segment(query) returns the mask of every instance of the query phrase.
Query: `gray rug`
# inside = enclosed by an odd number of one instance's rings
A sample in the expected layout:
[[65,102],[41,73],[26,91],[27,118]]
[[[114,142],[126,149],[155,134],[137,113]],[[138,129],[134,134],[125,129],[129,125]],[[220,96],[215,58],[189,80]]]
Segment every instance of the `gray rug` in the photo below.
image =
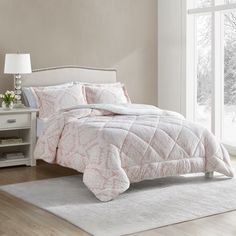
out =
[[90,233],[97,236],[101,235],[103,236],[122,235],[146,230],[176,223],[195,219],[236,209],[236,179],[228,179],[222,176],[218,176],[213,179],[207,179],[203,176],[175,177],[144,182],[132,185],[130,189],[113,201],[105,203],[99,202],[85,186],[82,182],[82,175],[51,179],[4,186],[0,187],[3,190],[13,195],[55,214]]

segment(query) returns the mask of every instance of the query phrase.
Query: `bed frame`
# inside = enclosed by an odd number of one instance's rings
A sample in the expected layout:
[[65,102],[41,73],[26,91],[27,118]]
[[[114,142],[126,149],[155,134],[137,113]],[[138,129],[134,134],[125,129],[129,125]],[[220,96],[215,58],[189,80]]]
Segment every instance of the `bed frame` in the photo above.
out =
[[72,81],[92,83],[111,83],[116,82],[117,73],[115,69],[104,69],[90,68],[75,66],[62,66],[58,67],[54,67],[34,70],[32,74],[27,74],[22,77],[22,87],[28,87],[32,86],[34,87],[43,86],[47,86],[60,84]]
[[[43,86],[47,86],[60,84],[72,81],[92,83],[113,83],[117,81],[117,71],[114,69],[105,69],[91,68],[75,66],[58,66],[60,67],[55,67],[33,70],[33,74],[24,75],[22,78],[22,87],[28,87],[32,86],[34,87]],[[205,173],[206,178],[212,178],[214,174],[212,171]]]

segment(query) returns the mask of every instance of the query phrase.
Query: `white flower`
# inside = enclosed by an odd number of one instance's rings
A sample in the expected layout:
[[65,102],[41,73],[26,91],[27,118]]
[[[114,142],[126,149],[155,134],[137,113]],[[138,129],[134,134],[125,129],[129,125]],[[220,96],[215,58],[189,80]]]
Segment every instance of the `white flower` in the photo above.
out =
[[5,96],[2,94],[0,94],[0,98],[3,98]]

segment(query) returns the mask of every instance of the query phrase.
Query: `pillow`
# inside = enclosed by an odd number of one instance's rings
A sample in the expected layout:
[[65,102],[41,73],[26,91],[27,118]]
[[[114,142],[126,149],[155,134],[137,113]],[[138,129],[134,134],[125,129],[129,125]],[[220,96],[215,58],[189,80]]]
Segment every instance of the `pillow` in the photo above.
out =
[[23,96],[24,101],[26,106],[28,106],[32,108],[38,108],[38,99],[35,95],[34,89],[37,88],[35,89],[45,90],[50,89],[65,88],[69,87],[73,85],[73,82],[69,82],[71,83],[66,83],[58,85],[53,86],[39,87],[24,87],[22,88]]
[[87,104],[86,100],[84,96],[84,88],[83,86],[78,84],[67,88],[41,90],[36,88],[34,90],[37,96],[38,96],[39,106],[39,118],[48,118],[55,113],[62,109],[69,108],[74,106],[83,104]]
[[127,92],[124,86],[125,85],[123,85],[119,83],[116,83],[112,86],[111,84],[99,85],[85,85],[86,98],[88,103],[91,104],[105,103],[110,104],[120,104],[129,103],[131,102]]

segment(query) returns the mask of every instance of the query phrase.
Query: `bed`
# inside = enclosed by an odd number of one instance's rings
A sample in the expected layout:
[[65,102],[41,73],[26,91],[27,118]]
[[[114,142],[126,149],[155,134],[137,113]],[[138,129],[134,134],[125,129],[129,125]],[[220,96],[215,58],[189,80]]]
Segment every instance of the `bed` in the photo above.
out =
[[[77,170],[83,174],[83,182],[99,200],[104,201],[112,200],[128,189],[131,183],[163,177],[195,173],[206,173],[209,177],[215,171],[232,178],[233,174],[229,154],[211,132],[199,125],[186,120],[183,116],[175,112],[162,110],[154,106],[130,103],[123,85],[113,85],[116,81],[116,71],[112,70],[84,68],[71,66],[38,70],[25,77],[23,81],[23,87],[32,86],[39,87],[72,82],[78,85],[65,88],[73,98],[70,106],[53,111],[61,103],[69,102],[68,92],[59,93],[60,89],[55,89],[55,93],[46,91],[35,90],[40,100],[41,110],[38,115],[44,119],[38,120],[38,139],[35,149],[35,158],[44,160],[49,163],[54,163]],[[101,92],[97,99],[103,102],[94,103],[93,99],[88,98],[88,91],[113,91],[113,86],[117,96],[118,102],[101,97]],[[82,93],[79,104],[77,92],[80,88]],[[56,97],[57,103],[50,101]],[[82,100],[85,93],[86,101]],[[77,100],[74,104],[75,96]],[[41,121],[44,125],[39,125]],[[119,100],[123,96],[123,100]]]

